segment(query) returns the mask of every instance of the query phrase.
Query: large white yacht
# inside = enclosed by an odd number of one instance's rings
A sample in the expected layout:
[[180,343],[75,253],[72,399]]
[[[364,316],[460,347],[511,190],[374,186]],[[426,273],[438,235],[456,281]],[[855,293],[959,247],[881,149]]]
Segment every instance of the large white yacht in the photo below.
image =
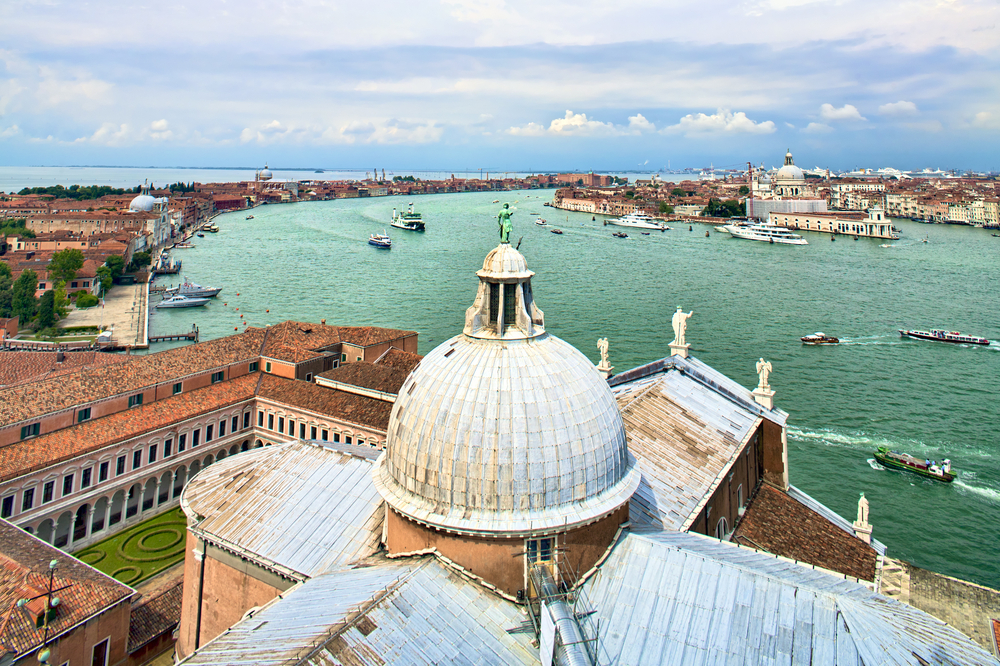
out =
[[774,243],[798,245],[807,245],[807,241],[799,235],[791,232],[788,228],[769,224],[756,224],[744,226],[732,224],[725,227],[732,237]]
[[670,227],[647,214],[639,212],[634,212],[618,218],[604,220],[604,225],[611,225],[635,228],[650,229],[663,231],[672,229]]

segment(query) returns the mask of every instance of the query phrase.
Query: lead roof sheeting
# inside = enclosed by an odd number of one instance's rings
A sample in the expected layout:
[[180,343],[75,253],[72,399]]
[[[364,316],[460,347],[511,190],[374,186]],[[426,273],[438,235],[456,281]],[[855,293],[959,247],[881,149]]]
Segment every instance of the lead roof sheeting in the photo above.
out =
[[256,554],[265,560],[310,577],[370,555],[378,548],[384,512],[381,499],[371,482],[372,461],[299,441],[258,449],[218,462],[201,473],[185,490],[185,496],[191,508],[205,518],[197,526],[202,532]]
[[680,530],[720,475],[738,452],[740,444],[749,434],[757,418],[756,414],[748,411],[735,402],[676,370],[670,370],[650,378],[645,378],[614,388],[627,432],[629,450],[636,458],[643,476],[638,492],[632,499],[633,519],[635,523]]
[[999,664],[994,658],[957,631],[921,611],[873,593],[862,585],[791,562],[702,536],[685,533],[644,531],[629,533],[584,588],[600,626],[599,664],[694,663],[849,665],[918,664],[917,654],[928,663],[969,664]]

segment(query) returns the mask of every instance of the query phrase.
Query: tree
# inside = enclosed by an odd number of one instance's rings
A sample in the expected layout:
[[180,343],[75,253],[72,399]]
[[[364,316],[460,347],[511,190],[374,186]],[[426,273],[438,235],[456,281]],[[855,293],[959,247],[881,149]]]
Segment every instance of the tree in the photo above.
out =
[[54,253],[48,267],[49,275],[56,281],[70,282],[76,277],[76,272],[83,266],[84,260],[84,256],[81,250],[74,248],[68,248],[61,251]]
[[749,194],[750,191],[748,187],[749,186],[743,185],[739,188],[739,190],[738,194],[741,196],[745,196]]
[[659,202],[659,212],[662,214],[670,214],[674,213],[674,207],[670,205],[663,201]]
[[731,200],[721,201],[712,197],[708,204],[702,211],[702,215],[726,218],[736,216],[742,216],[744,213],[744,204],[735,200]]
[[685,195],[685,191],[678,187],[676,187],[671,190],[671,195],[675,196],[676,197],[684,197]]
[[111,271],[112,278],[120,277],[124,271],[125,265],[123,257],[117,255],[113,255],[106,258],[105,265],[112,270]]
[[584,180],[581,178],[577,180],[577,185],[583,186],[584,184]]
[[100,293],[102,296],[113,287],[113,276],[111,268],[105,265],[101,265],[96,271],[96,278],[100,281],[101,285]]
[[9,266],[4,262],[0,262],[0,276],[5,276],[11,278],[12,276],[12,272]]
[[14,284],[12,290],[12,313],[19,317],[20,325],[25,325],[32,320],[35,314],[36,304],[35,292],[38,285],[38,278],[36,273],[29,269],[22,272]]
[[36,330],[41,330],[50,328],[54,326],[56,322],[55,301],[55,292],[52,290],[47,290],[39,300],[38,313],[38,317],[36,323]]
[[69,303],[67,296],[66,282],[60,281],[56,286],[55,290],[54,307],[55,314],[60,318],[65,317],[68,311]]
[[151,261],[150,253],[143,251],[133,253],[132,264],[134,267],[139,268],[150,265]]
[[[8,273],[4,274],[0,270],[0,318],[8,318],[13,315],[12,308],[12,288],[13,284],[8,268]],[[7,264],[0,264],[5,267]]]

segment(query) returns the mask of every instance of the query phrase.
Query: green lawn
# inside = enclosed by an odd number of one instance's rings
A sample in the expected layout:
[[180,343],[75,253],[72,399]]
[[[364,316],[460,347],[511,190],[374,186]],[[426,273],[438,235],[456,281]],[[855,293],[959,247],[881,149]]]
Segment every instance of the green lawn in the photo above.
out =
[[184,559],[186,522],[183,512],[179,507],[147,520],[83,550],[73,553],[75,557],[126,584],[134,585],[179,562]]

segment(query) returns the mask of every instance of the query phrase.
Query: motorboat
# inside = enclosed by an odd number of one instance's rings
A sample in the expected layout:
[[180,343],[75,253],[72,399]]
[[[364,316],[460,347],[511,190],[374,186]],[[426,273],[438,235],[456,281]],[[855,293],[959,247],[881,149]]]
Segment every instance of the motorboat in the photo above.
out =
[[619,238],[628,238],[628,235],[624,232],[614,232],[613,231],[612,236]]
[[732,237],[780,244],[803,245],[809,244],[802,236],[791,232],[788,228],[769,224],[756,224],[745,226],[732,224],[725,227]]
[[639,212],[635,212],[616,218],[605,220],[603,224],[632,228],[649,229],[663,231],[670,230],[670,227],[647,214]]
[[209,302],[210,298],[199,298],[180,295],[173,295],[157,304],[155,308],[182,308],[204,306]]
[[641,235],[645,236],[649,236],[651,232],[640,232]]
[[539,217],[535,220],[535,224],[539,226],[547,226],[547,221],[544,219]]
[[175,243],[173,246],[174,249],[192,249],[196,247],[195,245],[185,242],[181,242],[179,243]]
[[951,470],[951,460],[945,459],[939,464],[935,460],[917,458],[909,454],[890,451],[887,447],[881,446],[874,453],[875,459],[884,466],[911,472],[924,477],[946,482],[952,482],[955,477]]
[[199,233],[195,234],[198,236],[196,237],[204,238],[205,236],[204,234],[199,232]]
[[169,288],[165,290],[165,294],[171,294],[184,296],[194,298],[211,298],[217,296],[224,288],[204,287],[190,281],[186,276],[185,281],[176,288]]
[[384,230],[382,234],[371,234],[368,242],[369,244],[378,248],[391,249],[391,240]]
[[816,333],[809,335],[800,338],[801,342],[805,344],[817,345],[824,344],[839,344],[839,339],[835,337],[827,335],[821,332],[816,332]]
[[939,329],[932,329],[931,331],[909,330],[899,330],[900,336],[918,339],[958,343],[973,344],[987,346],[991,344],[988,339],[981,337],[968,335],[953,331],[947,331]]
[[420,231],[425,231],[425,224],[422,219],[422,214],[414,211],[414,205],[411,201],[408,210],[397,213],[395,207],[393,210],[391,226],[405,230]]
[[550,230],[552,234],[562,235],[563,233],[563,231],[557,228],[554,228]]
[[247,215],[245,219],[247,220],[251,220],[255,218],[254,217],[253,215]]

